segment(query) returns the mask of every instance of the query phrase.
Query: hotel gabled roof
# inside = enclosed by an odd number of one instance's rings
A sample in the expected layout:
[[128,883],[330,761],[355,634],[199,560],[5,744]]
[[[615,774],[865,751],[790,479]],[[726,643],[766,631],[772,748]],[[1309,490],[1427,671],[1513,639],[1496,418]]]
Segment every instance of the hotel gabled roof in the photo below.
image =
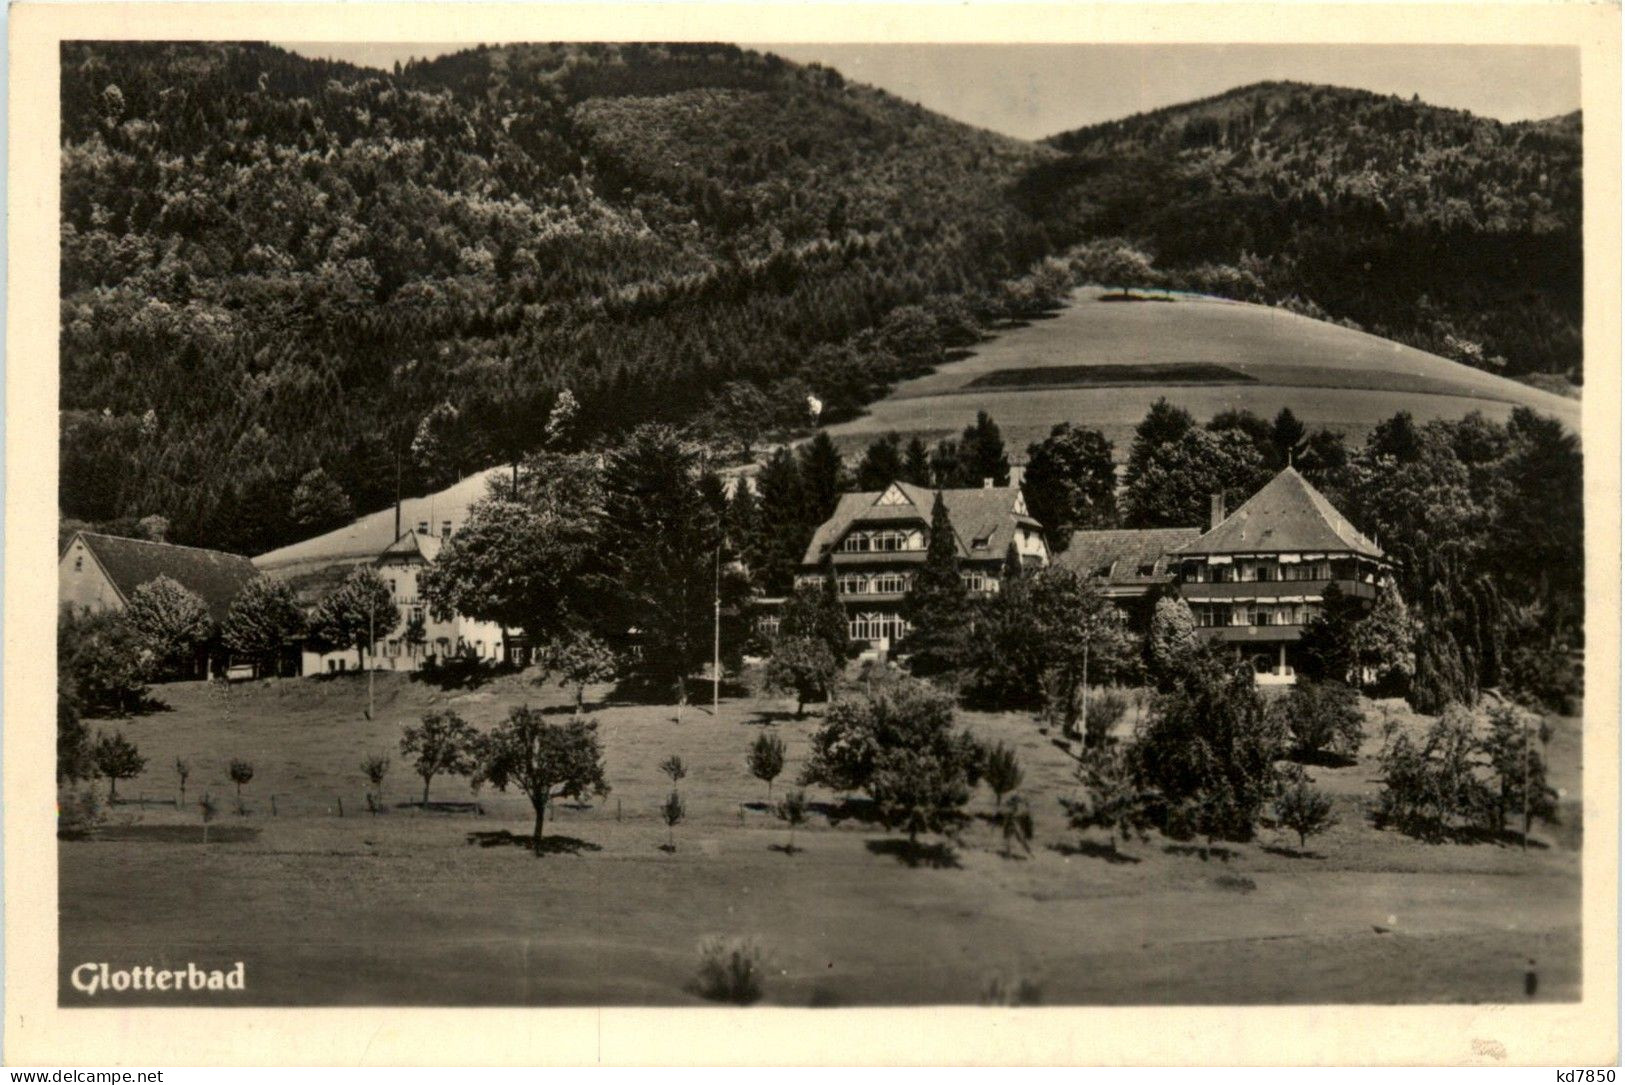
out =
[[136,588],[161,576],[167,576],[201,598],[215,621],[224,621],[231,604],[243,587],[259,573],[247,557],[225,552],[88,532],[77,533],[127,603]]
[[1055,564],[1072,569],[1082,575],[1103,580],[1112,585],[1150,585],[1168,580],[1170,556],[1182,546],[1195,540],[1200,534],[1199,528],[1167,528],[1163,529],[1127,529],[1075,531],[1067,549],[1054,557]]
[[[882,491],[842,494],[834,513],[817,529],[804,555],[803,565],[816,565],[856,523],[922,522],[929,527],[936,493],[941,493],[955,534],[958,554],[963,559],[1003,558],[1019,524],[1036,529],[1041,525],[1028,514],[1019,486],[1009,486],[935,490],[899,481]],[[972,545],[979,539],[987,540],[982,548]]]
[[1178,549],[1177,557],[1247,553],[1300,552],[1350,552],[1378,559],[1384,555],[1378,546],[1355,528],[1331,503],[1290,465],[1212,529]]

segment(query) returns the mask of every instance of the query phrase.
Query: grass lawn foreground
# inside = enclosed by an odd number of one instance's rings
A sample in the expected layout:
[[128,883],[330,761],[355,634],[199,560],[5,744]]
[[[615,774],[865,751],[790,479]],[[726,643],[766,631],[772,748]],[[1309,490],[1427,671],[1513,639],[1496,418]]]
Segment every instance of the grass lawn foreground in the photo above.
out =
[[[878,826],[842,814],[841,796],[809,788],[813,811],[788,854],[786,827],[769,812],[767,787],[746,769],[748,745],[766,727],[784,738],[788,760],[773,797],[795,783],[822,707],[798,720],[785,700],[726,696],[716,717],[707,703],[684,710],[588,696],[602,738],[611,795],[587,807],[560,803],[546,825],[547,856],[531,856],[529,802],[442,776],[431,793],[445,808],[417,809],[422,783],[397,750],[402,728],[433,708],[453,708],[483,731],[521,702],[568,714],[565,695],[522,674],[502,676],[474,690],[444,691],[404,676],[378,676],[374,717],[367,720],[365,678],[282,680],[220,690],[197,682],[156,687],[168,710],[90,728],[123,731],[149,760],[143,776],[125,782],[101,832],[59,842],[61,1002],[86,1004],[67,980],[74,965],[226,968],[245,962],[245,992],[104,992],[95,1004],[693,1005],[698,942],[710,935],[752,936],[766,953],[765,1003],[800,1006],[971,1003],[1029,984],[1045,1004],[1522,1002],[1528,961],[1536,961],[1539,1000],[1575,1000],[1580,992],[1579,719],[1560,719],[1548,752],[1565,824],[1537,827],[1535,845],[1428,844],[1372,826],[1364,810],[1379,792],[1375,756],[1385,713],[1409,730],[1425,723],[1396,701],[1367,706],[1367,744],[1353,765],[1308,770],[1334,801],[1338,824],[1299,853],[1295,835],[1272,829],[1210,855],[1154,834],[1113,859],[1103,841],[1068,830],[1058,799],[1073,792],[1072,758],[1022,713],[961,713],[978,735],[1016,747],[1038,826],[1031,857],[1005,858],[995,826],[979,816],[947,863],[919,862]],[[680,787],[688,810],[669,853],[659,808],[672,786],[657,766],[676,753],[689,767]],[[383,814],[369,814],[361,762],[376,752],[392,757]],[[235,757],[255,764],[239,816],[226,765]],[[221,806],[205,847],[196,799],[207,790]],[[191,761],[187,809],[175,810],[175,757]],[[986,785],[972,796],[973,813],[993,809]]]

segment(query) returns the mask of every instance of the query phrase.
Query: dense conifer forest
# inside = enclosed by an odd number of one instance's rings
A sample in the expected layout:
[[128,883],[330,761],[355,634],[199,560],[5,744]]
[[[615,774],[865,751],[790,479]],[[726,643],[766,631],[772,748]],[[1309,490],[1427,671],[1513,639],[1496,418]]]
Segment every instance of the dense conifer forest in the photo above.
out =
[[386,74],[252,44],[69,44],[62,53],[61,513],[115,529],[160,514],[175,541],[256,553],[329,526],[292,509],[299,492],[327,494],[314,508],[367,511],[538,448],[552,406],[566,388],[580,401],[578,439],[591,443],[648,421],[761,419],[760,431],[726,433],[745,450],[766,431],[803,426],[809,393],[836,419],[1057,287],[1055,254],[1112,236],[1145,253],[1159,275],[1223,294],[1296,302],[1505,373],[1579,374],[1578,118],[1514,127],[1396,100],[1324,88],[1265,87],[1032,145],[959,124],[825,70],[723,45],[518,46],[474,49]]

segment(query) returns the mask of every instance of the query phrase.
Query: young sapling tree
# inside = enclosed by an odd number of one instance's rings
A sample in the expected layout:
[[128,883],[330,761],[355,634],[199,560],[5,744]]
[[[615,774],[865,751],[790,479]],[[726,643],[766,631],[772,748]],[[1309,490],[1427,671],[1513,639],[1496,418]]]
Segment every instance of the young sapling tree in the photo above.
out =
[[1285,788],[1275,802],[1274,810],[1279,823],[1297,834],[1300,850],[1304,847],[1308,836],[1319,834],[1337,823],[1330,799],[1307,782],[1301,779]]
[[988,754],[985,777],[995,796],[995,812],[1001,810],[1004,804],[1004,797],[1016,791],[1022,783],[1024,774],[1018,763],[1013,749],[1001,741]]
[[1034,833],[1034,821],[1030,806],[1022,796],[1013,794],[998,806],[996,819],[1004,843],[1004,855],[1008,858],[1013,855],[1012,844],[1018,844],[1026,854],[1031,855],[1031,843]]
[[203,844],[208,844],[208,832],[209,824],[219,813],[218,803],[207,791],[199,802],[200,811],[203,827]]
[[242,797],[242,787],[253,779],[254,771],[252,763],[241,759],[233,759],[228,765],[228,774],[235,786],[236,791],[237,809],[239,816],[246,816],[246,810]]
[[92,750],[92,758],[97,774],[108,779],[110,784],[108,798],[109,806],[116,801],[116,785],[119,780],[132,779],[141,774],[148,760],[139,754],[138,748],[119,731],[111,734],[99,733]]
[[805,792],[799,788],[788,792],[776,806],[775,811],[778,818],[787,824],[789,831],[789,841],[786,847],[786,854],[793,855],[797,849],[795,845],[795,830],[806,822],[807,808]]
[[407,727],[401,741],[402,755],[415,758],[415,771],[424,780],[422,804],[427,808],[431,781],[437,774],[467,775],[474,771],[474,752],[479,740],[479,734],[455,712],[450,710],[425,714],[419,727]]
[[668,841],[667,850],[674,853],[676,849],[674,837],[674,827],[686,817],[686,808],[683,800],[677,791],[673,790],[660,808],[662,817],[668,826]]
[[769,801],[771,801],[773,782],[783,769],[785,761],[785,745],[778,735],[764,732],[755,739],[750,747],[747,763],[753,775],[767,784]]
[[660,770],[671,779],[674,789],[681,780],[686,777],[686,767],[680,756],[672,755],[659,765]]

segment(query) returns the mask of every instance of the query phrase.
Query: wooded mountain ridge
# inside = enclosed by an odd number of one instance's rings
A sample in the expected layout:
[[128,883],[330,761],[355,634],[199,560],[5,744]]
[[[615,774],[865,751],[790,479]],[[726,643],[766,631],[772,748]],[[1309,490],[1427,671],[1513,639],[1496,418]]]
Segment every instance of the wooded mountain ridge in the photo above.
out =
[[[1197,274],[1240,295],[1291,293],[1375,330],[1427,346],[1448,333],[1515,371],[1578,372],[1578,119],[1514,126],[1332,88],[1257,89],[1031,144],[963,125],[824,69],[725,45],[528,45],[473,49],[386,73],[237,43],[71,43],[62,47],[61,508],[64,516],[115,527],[161,514],[173,540],[254,553],[334,525],[352,510],[375,508],[533,449],[561,391],[581,401],[576,442],[604,440],[643,420],[692,420],[742,388],[760,390],[782,429],[802,424],[808,392],[847,412],[1018,310],[1010,284],[1076,244],[1115,234],[1144,249],[1162,277]],[[1374,256],[1392,282],[1339,273]]]
[[1045,142],[1067,156],[1035,167],[1019,184],[1022,205],[1059,229],[1124,237],[1143,249],[1177,284],[1249,300],[1276,302],[1294,298],[1332,318],[1485,369],[1552,387],[1556,378],[1581,382],[1581,114],[1511,124],[1360,89],[1265,82],[1194,102],[1057,135]]

